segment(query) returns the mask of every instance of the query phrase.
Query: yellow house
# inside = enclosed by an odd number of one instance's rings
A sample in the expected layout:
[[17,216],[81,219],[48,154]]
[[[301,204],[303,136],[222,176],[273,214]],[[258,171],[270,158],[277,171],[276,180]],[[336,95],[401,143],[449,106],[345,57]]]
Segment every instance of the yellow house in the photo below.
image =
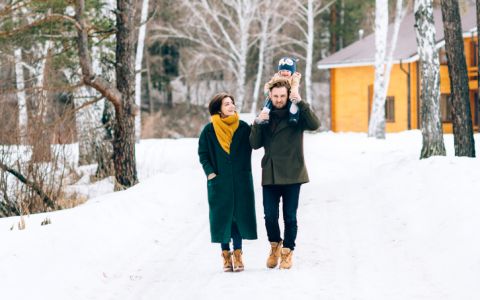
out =
[[[373,33],[326,58],[317,63],[317,68],[330,70],[331,130],[337,132],[345,131],[362,132],[367,132],[369,119],[373,96],[375,44]],[[386,132],[395,132],[412,129],[418,129],[420,125],[420,104],[419,60],[414,25],[414,17],[413,13],[406,16],[402,22],[395,51],[386,102]],[[473,124],[478,130],[479,108],[478,102],[477,61],[478,53],[477,44],[475,7],[473,5],[461,16],[465,54],[469,77],[470,97]],[[441,77],[440,82],[441,97],[440,102],[441,116],[444,132],[452,132],[451,115],[451,107],[448,98],[450,94],[450,85],[445,47],[442,18],[440,9],[435,9],[434,14],[436,30],[437,48],[439,52]],[[393,23],[389,28],[389,33],[393,31]]]

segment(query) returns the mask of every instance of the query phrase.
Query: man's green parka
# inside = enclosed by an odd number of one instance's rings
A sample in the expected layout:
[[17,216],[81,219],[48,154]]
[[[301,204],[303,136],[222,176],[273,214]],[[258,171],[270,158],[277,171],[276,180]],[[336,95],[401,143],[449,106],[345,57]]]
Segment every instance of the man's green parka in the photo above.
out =
[[257,149],[264,147],[265,153],[261,161],[262,171],[262,185],[281,185],[301,183],[305,183],[309,181],[307,170],[305,166],[303,148],[303,132],[306,130],[316,130],[320,125],[319,119],[310,108],[308,103],[301,101],[297,104],[300,111],[299,123],[296,125],[289,125],[288,120],[288,116],[279,120],[278,124],[273,132],[269,126],[254,124],[251,131],[250,138],[250,143],[253,149]]

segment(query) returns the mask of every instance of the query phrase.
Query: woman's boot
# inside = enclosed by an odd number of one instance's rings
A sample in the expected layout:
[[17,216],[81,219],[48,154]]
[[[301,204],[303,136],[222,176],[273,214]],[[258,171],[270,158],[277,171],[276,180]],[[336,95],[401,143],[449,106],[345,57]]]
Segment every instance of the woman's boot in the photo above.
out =
[[242,250],[240,249],[236,249],[238,250],[234,250],[233,257],[233,271],[236,272],[240,272],[244,270],[244,268],[242,256]]
[[231,252],[227,250],[223,250],[222,252],[223,262],[223,268],[224,272],[231,272],[233,271],[232,260],[232,256]]

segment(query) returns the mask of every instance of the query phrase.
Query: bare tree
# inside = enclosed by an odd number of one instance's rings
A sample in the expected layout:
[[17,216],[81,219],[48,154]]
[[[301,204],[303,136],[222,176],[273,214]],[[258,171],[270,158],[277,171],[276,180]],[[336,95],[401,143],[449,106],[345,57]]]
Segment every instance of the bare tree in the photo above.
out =
[[455,156],[462,156],[475,157],[475,149],[469,95],[469,91],[468,78],[465,58],[460,15],[458,1],[454,0],[441,0],[442,17],[444,26],[445,46],[447,57],[451,90],[452,112],[454,140]]
[[416,0],[414,8],[415,14],[415,26],[420,62],[421,93],[420,97],[421,109],[421,128],[423,140],[420,158],[426,158],[436,155],[446,155],[446,151],[444,146],[439,104],[440,98],[440,71],[438,53],[436,48],[435,29],[433,14],[432,0]]
[[370,119],[369,123],[368,136],[385,139],[385,101],[388,90],[390,74],[393,63],[393,56],[396,46],[400,25],[404,17],[406,11],[403,7],[403,0],[397,0],[396,5],[396,13],[394,27],[391,39],[389,53],[386,55],[387,44],[388,22],[388,1],[380,0],[376,0],[375,33],[376,52],[375,61],[375,71],[374,94],[372,109],[370,113]]
[[257,108],[260,89],[263,76],[263,71],[265,63],[265,59],[266,53],[280,46],[278,35],[280,35],[280,31],[285,23],[289,20],[289,14],[282,14],[278,12],[285,12],[285,4],[280,1],[270,0],[262,0],[256,12],[256,17],[257,17],[260,29],[258,33],[259,38],[259,42],[257,72],[253,92],[252,103],[250,112],[254,114]]
[[[146,24],[148,12],[149,4],[149,0],[142,0],[142,6],[141,13],[140,24],[136,54],[135,65],[136,74],[135,75],[135,103],[138,108],[141,109],[141,94],[142,62],[143,58],[145,41],[146,29]],[[135,121],[136,141],[138,142],[141,137],[141,115],[140,110],[138,114]]]
[[154,28],[159,31],[153,38],[176,38],[191,42],[198,46],[202,54],[197,56],[210,60],[215,60],[225,67],[225,71],[232,75],[236,83],[236,105],[241,110],[245,100],[246,70],[248,53],[255,41],[251,33],[251,29],[259,1],[247,0],[234,0],[222,1],[204,0],[196,1],[180,0],[177,8],[184,13],[184,17],[162,28]]
[[306,99],[308,103],[312,103],[312,75],[314,43],[314,20],[316,16],[325,11],[337,1],[333,0],[324,5],[323,6],[323,1],[303,0],[295,0],[297,8],[296,13],[296,17],[293,23],[300,31],[304,39],[297,42],[305,51],[305,60],[306,64],[305,75]]

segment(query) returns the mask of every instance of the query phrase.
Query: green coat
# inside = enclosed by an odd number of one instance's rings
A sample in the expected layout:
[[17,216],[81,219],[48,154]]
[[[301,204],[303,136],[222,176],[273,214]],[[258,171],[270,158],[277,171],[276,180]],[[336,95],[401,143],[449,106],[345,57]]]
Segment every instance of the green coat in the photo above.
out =
[[254,193],[251,166],[251,156],[252,150],[249,141],[250,128],[245,122],[240,121],[239,127],[234,134],[230,149],[230,154],[226,153],[220,145],[215,134],[212,122],[207,124],[202,131],[199,140],[199,146],[198,150],[199,158],[206,176],[211,173],[218,174],[214,179],[207,180],[211,241],[215,243],[228,243],[231,238],[231,228],[232,222],[236,222],[242,238],[245,239],[257,239],[256,219]]
[[310,108],[308,103],[302,101],[297,104],[300,111],[300,116],[299,123],[295,126],[288,125],[288,117],[281,119],[273,134],[268,126],[253,124],[250,136],[250,142],[253,149],[258,149],[264,146],[265,153],[261,161],[262,171],[262,185],[280,185],[301,183],[305,183],[309,181],[308,175],[304,160],[303,143],[303,132],[306,130],[316,130],[320,125],[319,119]]

